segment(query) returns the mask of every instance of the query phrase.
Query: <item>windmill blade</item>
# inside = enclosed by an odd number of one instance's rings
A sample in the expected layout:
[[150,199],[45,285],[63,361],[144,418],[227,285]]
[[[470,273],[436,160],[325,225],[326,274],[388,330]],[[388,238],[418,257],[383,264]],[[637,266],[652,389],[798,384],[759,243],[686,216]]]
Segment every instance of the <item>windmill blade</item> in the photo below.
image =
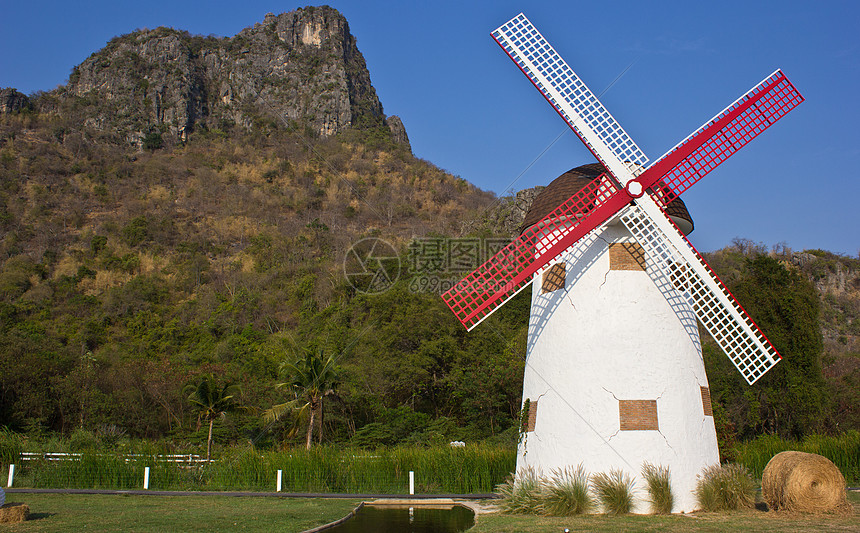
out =
[[665,154],[637,178],[644,190],[653,186],[662,204],[666,205],[802,102],[804,99],[781,70],[777,70]]
[[663,214],[655,201],[648,194],[635,201],[635,205],[623,212],[619,218],[644,248],[649,257],[649,264],[654,264],[663,270],[662,277],[670,280],[675,289],[685,296],[697,317],[750,385],[780,360],[780,356],[760,330],[717,276],[669,218]]
[[630,196],[618,188],[607,174],[602,174],[576,193],[537,223],[442,295],[443,299],[461,323],[469,330],[473,328],[532,281],[534,273],[589,232],[602,224],[630,202]]
[[524,15],[521,13],[492,32],[492,36],[601,163],[624,185],[647,164],[648,158],[597,98]]

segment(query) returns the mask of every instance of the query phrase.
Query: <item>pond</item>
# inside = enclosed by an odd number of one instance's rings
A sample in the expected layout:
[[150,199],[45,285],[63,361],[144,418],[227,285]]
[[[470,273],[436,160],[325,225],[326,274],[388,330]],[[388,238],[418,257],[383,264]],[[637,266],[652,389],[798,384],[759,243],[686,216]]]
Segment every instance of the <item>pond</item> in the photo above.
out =
[[435,506],[377,506],[365,505],[358,511],[354,517],[333,528],[324,530],[329,533],[460,533],[474,526],[474,512],[468,507],[461,505]]

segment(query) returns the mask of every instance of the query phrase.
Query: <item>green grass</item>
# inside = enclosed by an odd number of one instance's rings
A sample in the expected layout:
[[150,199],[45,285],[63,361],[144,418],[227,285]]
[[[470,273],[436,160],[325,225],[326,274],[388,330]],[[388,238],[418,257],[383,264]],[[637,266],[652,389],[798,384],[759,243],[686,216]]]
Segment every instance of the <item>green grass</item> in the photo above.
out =
[[[2,526],[4,532],[82,531],[89,530],[108,533],[131,531],[142,532],[225,531],[240,530],[252,532],[287,531],[300,531],[341,518],[358,504],[356,500],[262,498],[236,498],[216,496],[132,496],[29,494],[7,494],[7,500],[27,503],[31,510],[31,520],[22,524]],[[482,514],[478,516],[476,524],[468,533],[503,533],[510,532],[557,533],[565,528],[578,532],[593,531],[664,531],[672,533],[728,531],[741,531],[755,533],[772,533],[806,531],[844,532],[860,530],[860,493],[849,493],[849,500],[856,510],[853,516],[821,516],[772,513],[751,509],[739,511],[685,515],[625,515],[621,516],[581,515],[574,517],[552,517],[529,515]]]
[[266,532],[275,531],[297,532],[342,518],[359,504],[356,500],[263,498],[235,498],[220,496],[148,496],[29,494],[7,494],[7,501],[22,502],[30,506],[30,521],[14,525],[3,524],[2,530],[11,532],[74,531],[124,532],[131,531],[160,533],[166,531],[216,532],[237,530]]

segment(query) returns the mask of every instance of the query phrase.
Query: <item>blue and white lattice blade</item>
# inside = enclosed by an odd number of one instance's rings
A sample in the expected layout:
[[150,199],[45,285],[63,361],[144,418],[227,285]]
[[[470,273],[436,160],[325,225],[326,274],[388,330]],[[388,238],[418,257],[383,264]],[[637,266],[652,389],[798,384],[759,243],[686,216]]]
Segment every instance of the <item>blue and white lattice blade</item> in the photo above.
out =
[[647,165],[648,159],[641,150],[597,98],[524,15],[521,13],[492,32],[492,36],[598,159],[624,186]]
[[644,195],[622,212],[619,218],[645,250],[649,265],[662,269],[661,273],[651,276],[662,292],[666,293],[665,280],[669,280],[675,290],[685,298],[697,317],[749,384],[753,383],[780,360],[779,355],[756,325],[697,252],[649,195]]

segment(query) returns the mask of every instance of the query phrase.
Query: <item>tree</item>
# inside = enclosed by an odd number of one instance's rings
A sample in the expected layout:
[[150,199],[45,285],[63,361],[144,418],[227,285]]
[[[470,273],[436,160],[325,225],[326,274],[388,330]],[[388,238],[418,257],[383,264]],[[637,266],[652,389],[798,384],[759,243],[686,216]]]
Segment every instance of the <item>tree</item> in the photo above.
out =
[[293,414],[293,426],[290,431],[291,436],[296,434],[302,421],[308,420],[306,436],[306,449],[310,449],[312,441],[314,425],[319,424],[319,440],[322,441],[323,403],[324,397],[333,394],[339,385],[339,371],[335,364],[335,356],[331,355],[324,359],[322,351],[318,352],[305,348],[303,357],[294,362],[284,362],[279,370],[287,377],[287,381],[277,384],[276,388],[289,388],[294,395],[292,400],[274,406],[264,412],[264,421],[269,422],[277,421],[289,414]]
[[221,388],[212,374],[202,375],[198,384],[191,384],[185,387],[184,394],[188,396],[188,401],[200,411],[199,417],[209,422],[207,445],[207,462],[211,460],[211,450],[213,425],[216,418],[225,418],[227,413],[234,411],[238,408],[237,397],[241,392],[239,385],[228,383]]
[[752,386],[748,386],[730,364],[728,359],[711,347],[706,346],[705,357],[710,381],[717,400],[725,407],[730,420],[743,438],[765,433],[775,433],[787,438],[799,438],[811,432],[820,430],[826,421],[828,402],[821,364],[823,344],[819,323],[819,300],[811,283],[796,272],[786,268],[774,258],[759,254],[744,259],[737,280],[730,285],[733,291],[782,356],[782,360]]

